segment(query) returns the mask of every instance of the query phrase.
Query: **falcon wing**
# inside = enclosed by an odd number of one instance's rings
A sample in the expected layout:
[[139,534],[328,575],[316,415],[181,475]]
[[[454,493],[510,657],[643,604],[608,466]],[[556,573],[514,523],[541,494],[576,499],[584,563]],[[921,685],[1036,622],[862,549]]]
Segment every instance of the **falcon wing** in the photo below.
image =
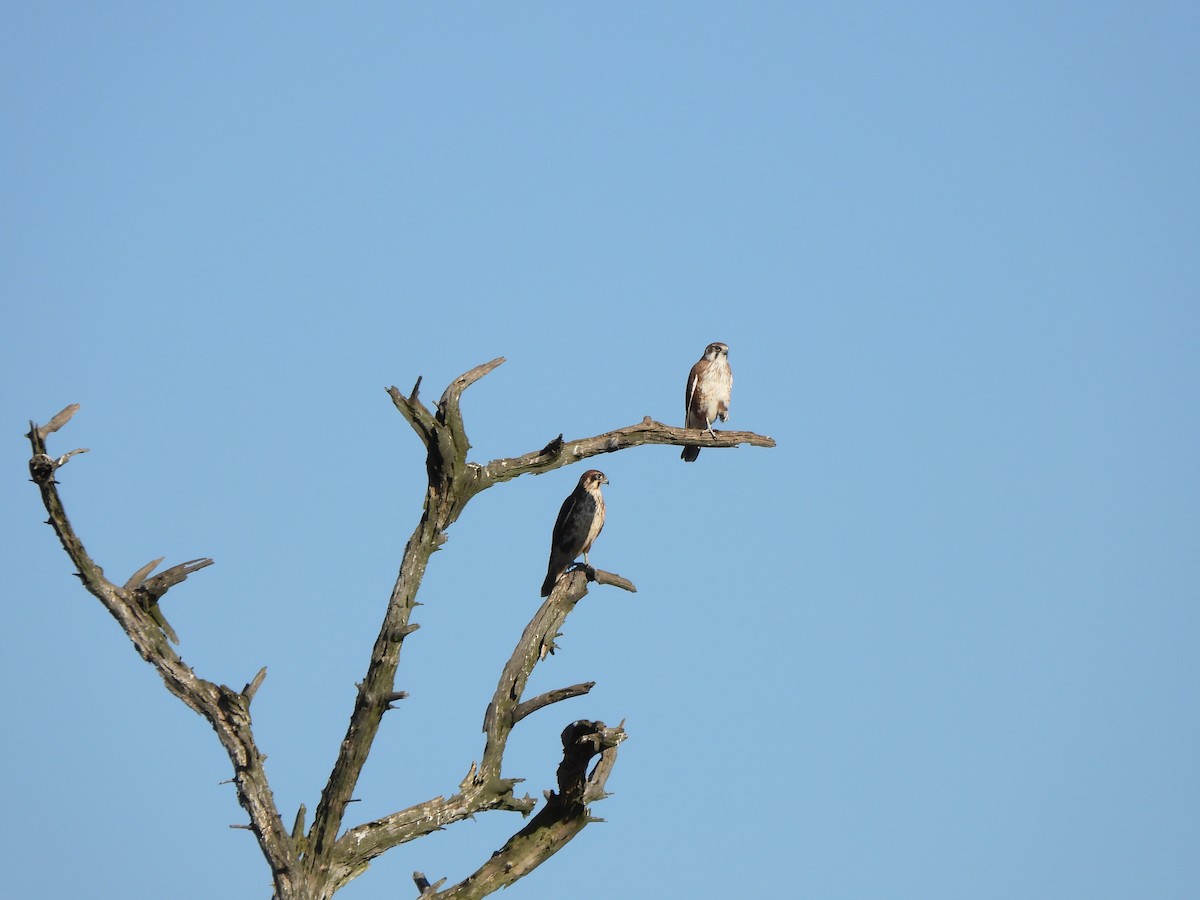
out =
[[685,396],[685,427],[692,428],[704,427],[704,421],[693,422],[694,412],[694,403],[702,374],[707,365],[707,361],[702,359],[693,366],[689,374]]
[[572,514],[578,502],[575,491],[563,502],[552,532],[552,549],[562,552],[570,548],[563,545],[573,536],[568,531],[568,523],[572,519]]

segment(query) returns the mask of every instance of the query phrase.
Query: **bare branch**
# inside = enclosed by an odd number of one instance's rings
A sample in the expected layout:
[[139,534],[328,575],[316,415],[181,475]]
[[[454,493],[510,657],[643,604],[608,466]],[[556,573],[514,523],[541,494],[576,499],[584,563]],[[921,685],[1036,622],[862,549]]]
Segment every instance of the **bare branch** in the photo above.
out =
[[516,721],[515,712],[533,669],[549,650],[567,617],[578,601],[587,594],[587,579],[582,571],[575,570],[560,579],[524,630],[503,670],[493,698],[485,714],[484,729],[487,738],[477,777],[481,781],[500,777],[501,763],[509,734]]
[[142,584],[142,580],[157,564],[144,567],[129,580],[137,585],[129,590],[111,583],[89,555],[68,519],[53,476],[58,465],[45,466],[41,461],[47,459],[45,437],[63,427],[79,407],[73,405],[57,415],[48,426],[31,425],[29,437],[33,454],[30,467],[52,525],[86,589],[97,597],[126,633],[141,657],[156,668],[169,691],[210,722],[232,763],[239,802],[249,815],[250,825],[243,826],[253,831],[271,868],[278,895],[290,896],[296,861],[295,847],[283,829],[252,733],[247,698],[224,687],[197,677],[169,645],[174,636],[158,608],[158,601],[168,588],[185,579],[190,573],[211,564],[211,560],[193,560],[173,567]]
[[336,761],[315,812],[308,838],[310,853],[306,858],[310,865],[322,864],[323,857],[332,853],[342,821],[383,716],[395,694],[394,681],[404,638],[410,633],[409,618],[415,606],[415,597],[429,559],[438,546],[438,530],[429,513],[429,499],[427,495],[426,511],[406,546],[400,569],[371,657],[366,676],[360,681],[354,709]]
[[439,411],[443,422],[447,422],[452,418],[458,417],[461,426],[460,398],[465,389],[495,369],[506,361],[504,357],[498,357],[486,363],[477,366],[460,376],[448,385],[438,405]]
[[247,705],[249,705],[257,691],[265,679],[267,672],[267,667],[263,665],[249,683],[245,685],[241,693],[244,698]]
[[429,446],[434,427],[434,419],[432,414],[418,398],[418,391],[421,381],[418,377],[410,397],[406,397],[394,386],[387,389],[388,393],[397,409],[411,425],[426,446]]
[[122,587],[126,590],[132,590],[140,586],[151,571],[159,565],[165,557],[159,557],[149,562],[134,573],[130,577]]
[[590,569],[591,577],[597,584],[613,586],[617,587],[632,593],[636,593],[637,589],[631,581],[619,575],[602,570],[596,569]]
[[305,804],[301,803],[298,808],[293,824],[291,836],[293,842],[299,852],[303,852],[304,848],[305,835],[304,833],[307,810]]
[[394,404],[418,434],[427,448],[426,470],[429,483],[422,516],[408,543],[366,674],[359,687],[354,710],[329,779],[316,810],[309,839],[311,866],[325,865],[324,856],[333,853],[344,815],[385,711],[395,697],[394,681],[404,638],[414,629],[409,621],[430,555],[444,542],[444,533],[479,487],[465,458],[469,445],[463,428],[459,403],[463,390],[505,361],[498,358],[466,372],[448,386],[434,416],[417,397],[420,379],[407,399],[395,386],[387,390]]
[[743,444],[760,447],[775,447],[775,441],[769,437],[746,431],[716,431],[711,434],[706,430],[677,428],[652,420],[648,415],[639,423],[592,437],[564,442],[561,435],[540,450],[518,457],[493,460],[483,466],[481,476],[485,487],[527,474],[542,474],[601,454],[615,452],[639,445],[664,445],[733,448]]
[[514,725],[527,716],[547,706],[557,702],[586,694],[595,686],[595,682],[591,681],[549,691],[521,703],[514,708],[512,715]]
[[[172,587],[186,579],[189,574],[214,563],[211,559],[198,559],[174,566],[143,582],[139,582],[133,589],[127,592],[130,598],[148,612],[151,617],[172,643],[179,643],[178,637],[166,619],[159,605],[162,596]],[[142,574],[142,569],[134,575],[135,579]]]
[[[35,466],[42,466],[49,465],[52,470],[60,468],[66,464],[73,456],[80,454],[90,452],[88,448],[76,448],[62,455],[55,459],[51,459],[47,456],[43,456],[35,457],[31,462],[31,473]],[[39,479],[35,476],[35,481]]]
[[69,405],[53,416],[47,424],[36,429],[39,438],[44,440],[48,435],[57,431],[67,424],[74,415],[80,408],[80,404],[74,403]]
[[415,884],[420,893],[418,899],[433,895],[437,890],[446,880],[445,878],[440,879],[432,885],[421,871],[414,871],[413,878]]
[[[592,803],[610,796],[604,789],[608,778],[616,762],[615,743],[609,753],[609,747],[602,752],[592,771],[588,776],[583,796],[583,803]],[[615,730],[620,736],[617,743],[624,739],[624,719]]]
[[[578,721],[566,727],[562,735],[564,755],[558,771],[559,791],[549,795],[546,804],[538,814],[475,872],[462,881],[432,896],[438,900],[476,900],[515,882],[553,855],[594,819],[589,814],[587,804],[590,799],[604,797],[604,783],[615,761],[618,745],[627,737],[622,727],[609,729],[601,722]],[[597,755],[601,756],[591,773],[587,773],[588,762]]]

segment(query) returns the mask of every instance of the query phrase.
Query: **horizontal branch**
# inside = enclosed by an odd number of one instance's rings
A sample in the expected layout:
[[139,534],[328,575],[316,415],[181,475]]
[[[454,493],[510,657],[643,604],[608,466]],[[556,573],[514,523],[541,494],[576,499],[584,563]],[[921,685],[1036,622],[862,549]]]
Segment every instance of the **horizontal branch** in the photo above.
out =
[[529,715],[551,704],[587,694],[595,686],[595,682],[590,681],[552,690],[520,703],[513,709],[512,716],[514,725]]
[[543,474],[597,455],[615,452],[640,445],[662,445],[734,448],[744,444],[752,446],[770,448],[776,445],[773,438],[748,431],[713,431],[673,427],[647,417],[639,423],[587,438],[565,441],[559,436],[540,450],[518,457],[493,460],[481,467],[480,476],[484,487],[528,474]]
[[621,589],[632,593],[636,593],[637,589],[631,581],[617,574],[598,569],[590,569],[592,578],[597,584],[617,587]]

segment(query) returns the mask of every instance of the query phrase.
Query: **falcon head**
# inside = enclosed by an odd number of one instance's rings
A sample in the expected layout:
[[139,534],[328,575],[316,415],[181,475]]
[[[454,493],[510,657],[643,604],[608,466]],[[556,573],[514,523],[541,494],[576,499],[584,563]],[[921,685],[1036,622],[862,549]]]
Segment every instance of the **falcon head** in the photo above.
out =
[[584,472],[579,481],[579,486],[590,492],[595,491],[599,491],[601,485],[609,483],[607,477],[601,472],[595,469]]
[[707,360],[713,360],[719,357],[728,357],[728,347],[725,343],[719,342],[713,342],[706,347],[703,358]]

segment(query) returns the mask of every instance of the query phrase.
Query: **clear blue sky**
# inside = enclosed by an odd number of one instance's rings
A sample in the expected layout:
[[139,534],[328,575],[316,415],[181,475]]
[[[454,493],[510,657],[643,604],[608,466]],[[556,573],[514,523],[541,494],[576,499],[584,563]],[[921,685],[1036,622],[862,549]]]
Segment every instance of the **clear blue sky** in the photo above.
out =
[[[470,390],[464,407],[477,461],[654,418],[681,423],[685,373],[709,341],[727,341],[736,377],[730,426],[773,435],[777,450],[707,451],[690,467],[669,447],[603,457],[610,517],[592,562],[634,580],[638,594],[595,588],[568,622],[560,653],[539,668],[532,690],[595,679],[593,694],[538,713],[518,727],[506,769],[536,796],[552,785],[559,730],[574,718],[625,719],[629,733],[596,825],[509,894],[531,900],[577,894],[579,879],[633,896],[872,898],[1176,898],[1200,896],[1200,164],[1200,12],[1187,3],[888,4],[543,3],[6,4],[0,16],[0,251],[4,571],[5,868],[12,897],[269,897],[271,880],[229,784],[229,764],[207,725],[168,694],[106,613],[75,581],[26,477],[26,425],[76,401],[83,409],[50,449],[92,448],[60,472],[64,500],[91,553],[118,583],[151,558],[217,560],[166,598],[184,658],[201,676],[238,687],[268,666],[253,712],[280,809],[316,805],[424,489],[421,446],[383,392],[421,377],[431,400],[458,373],[501,354],[509,361]],[[501,665],[537,603],[553,518],[579,467],[503,485],[475,500],[431,565],[396,686],[412,697],[387,718],[358,792],[353,824],[454,789],[482,748],[481,720]],[[339,896],[352,900],[410,896],[412,870],[460,879],[522,824],[516,815],[493,813],[388,854]]]

